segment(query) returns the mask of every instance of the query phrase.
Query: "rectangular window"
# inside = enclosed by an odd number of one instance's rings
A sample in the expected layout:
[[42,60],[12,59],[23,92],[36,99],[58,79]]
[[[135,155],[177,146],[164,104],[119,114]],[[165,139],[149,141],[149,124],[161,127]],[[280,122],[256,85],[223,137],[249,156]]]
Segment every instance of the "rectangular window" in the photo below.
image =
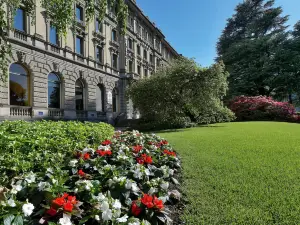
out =
[[147,77],[148,75],[148,70],[146,69],[144,69],[144,77]]
[[96,58],[97,62],[103,63],[103,56],[102,58],[103,52],[103,48],[99,46],[97,46],[96,49]]
[[118,69],[118,58],[117,54],[113,54],[112,63],[114,69]]
[[132,50],[133,50],[133,41],[130,37],[128,40],[128,48]]
[[26,28],[25,23],[26,19],[25,21],[25,13],[23,9],[19,8],[16,10],[16,14],[14,18],[14,28],[21,31],[25,32],[26,31],[25,28]]
[[83,21],[83,8],[81,6],[77,5],[76,8],[76,16],[77,20],[82,21]]
[[144,59],[148,60],[147,59],[147,52],[148,51],[144,50]]
[[58,45],[58,37],[56,28],[52,26],[50,26],[50,43],[56,45]]
[[133,72],[133,61],[131,60],[129,60],[129,72]]
[[96,23],[95,28],[96,32],[104,33],[103,32],[103,26],[101,22],[100,23],[99,19],[96,19]]
[[76,53],[82,55],[83,55],[83,38],[79,36],[76,36]]
[[137,45],[137,54],[140,55],[141,55],[141,50],[140,45]]
[[153,56],[154,55],[150,54],[150,61],[153,65]]
[[117,41],[117,34],[116,30],[112,30],[112,41]]
[[140,76],[141,74],[141,66],[139,64],[137,67],[137,72]]

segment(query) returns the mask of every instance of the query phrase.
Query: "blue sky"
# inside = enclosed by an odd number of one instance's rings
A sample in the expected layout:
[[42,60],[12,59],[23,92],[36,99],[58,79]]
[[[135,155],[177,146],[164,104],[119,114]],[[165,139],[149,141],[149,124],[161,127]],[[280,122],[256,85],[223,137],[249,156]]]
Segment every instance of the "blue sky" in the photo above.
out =
[[[155,22],[165,35],[167,39],[178,52],[188,57],[193,57],[203,66],[208,66],[213,63],[216,56],[216,43],[220,35],[226,24],[226,20],[234,13],[234,7],[243,0],[137,0],[137,3],[146,15],[149,16],[152,21]],[[284,11],[284,15],[290,15],[289,24],[294,25],[300,18],[300,0],[276,0],[276,5],[281,5]]]

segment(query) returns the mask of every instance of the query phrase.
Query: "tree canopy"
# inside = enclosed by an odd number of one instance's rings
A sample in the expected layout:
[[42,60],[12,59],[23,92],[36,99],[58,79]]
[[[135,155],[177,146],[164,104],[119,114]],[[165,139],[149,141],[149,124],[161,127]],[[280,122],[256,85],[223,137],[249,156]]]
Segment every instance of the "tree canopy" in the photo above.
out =
[[290,33],[286,31],[287,27],[288,16],[282,15],[282,8],[274,6],[275,0],[245,0],[236,7],[234,15],[228,19],[227,24],[217,44],[218,60],[223,60],[228,71],[230,72],[229,83],[229,96],[242,95],[257,95],[278,96],[289,93],[290,72],[288,68],[293,57],[289,49],[290,44]]
[[166,127],[179,126],[183,126],[189,123],[208,123],[232,120],[233,116],[229,110],[223,106],[222,99],[225,95],[227,90],[227,81],[228,73],[225,72],[223,63],[217,63],[208,68],[202,68],[193,60],[182,57],[173,61],[169,66],[162,68],[155,74],[149,78],[140,80],[131,85],[127,92],[133,103],[140,112],[145,121],[155,124],[160,124]]

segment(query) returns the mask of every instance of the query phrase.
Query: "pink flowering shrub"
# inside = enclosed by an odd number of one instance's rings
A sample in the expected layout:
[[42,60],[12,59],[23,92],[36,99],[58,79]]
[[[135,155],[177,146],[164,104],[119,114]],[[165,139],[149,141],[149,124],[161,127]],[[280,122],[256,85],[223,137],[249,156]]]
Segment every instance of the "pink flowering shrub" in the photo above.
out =
[[229,104],[229,108],[236,114],[237,120],[241,121],[258,120],[286,121],[293,121],[295,122],[299,120],[298,116],[296,113],[295,107],[287,102],[279,102],[274,100],[270,97],[260,96],[249,97],[245,96],[238,96],[233,99]]

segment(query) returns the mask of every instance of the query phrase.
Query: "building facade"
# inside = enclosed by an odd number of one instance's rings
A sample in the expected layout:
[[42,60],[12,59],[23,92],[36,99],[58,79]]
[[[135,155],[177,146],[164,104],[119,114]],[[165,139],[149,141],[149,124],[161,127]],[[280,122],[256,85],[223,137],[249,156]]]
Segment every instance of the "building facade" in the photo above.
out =
[[6,82],[0,81],[0,120],[7,119],[60,119],[73,120],[112,121],[116,116],[120,116],[124,119],[131,119],[138,118],[138,112],[135,111],[131,101],[126,96],[126,89],[130,81],[149,77],[161,66],[166,64],[178,54],[166,40],[161,31],[143,13],[133,0],[127,0],[129,10],[128,27],[125,36],[118,33],[116,17],[113,9],[108,9],[105,17],[102,22],[97,20],[97,13],[93,22],[85,25],[84,1],[78,1],[74,7],[77,21],[76,34],[69,31],[66,38],[60,38],[45,15],[43,8],[37,3],[35,24],[32,23],[31,19],[21,7],[17,10],[14,22],[14,30],[9,31],[9,40],[12,45],[12,55],[9,59],[9,76]]

